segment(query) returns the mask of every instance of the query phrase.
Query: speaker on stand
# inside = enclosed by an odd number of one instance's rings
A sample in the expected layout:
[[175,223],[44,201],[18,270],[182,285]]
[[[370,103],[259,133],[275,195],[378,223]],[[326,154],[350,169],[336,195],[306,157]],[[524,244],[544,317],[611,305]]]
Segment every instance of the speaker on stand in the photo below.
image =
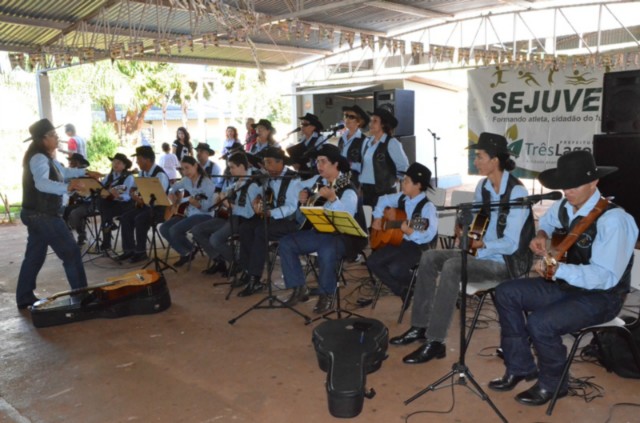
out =
[[394,115],[398,121],[398,125],[394,131],[394,135],[401,144],[410,164],[416,162],[416,141],[414,125],[415,111],[415,92],[411,90],[395,89],[379,91],[374,92],[374,109],[382,108],[388,111]]
[[632,71],[610,72],[604,74],[601,131],[605,133],[640,133],[640,70],[630,70]]

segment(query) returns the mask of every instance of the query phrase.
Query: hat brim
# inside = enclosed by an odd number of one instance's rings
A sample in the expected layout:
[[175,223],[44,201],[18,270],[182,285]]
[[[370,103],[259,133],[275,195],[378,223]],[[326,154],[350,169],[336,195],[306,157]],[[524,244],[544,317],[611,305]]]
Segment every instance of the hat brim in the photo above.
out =
[[[479,150],[490,151],[488,150],[487,150],[487,146],[480,145],[479,143],[474,143],[465,148],[471,150],[476,150],[481,149]],[[514,153],[507,149],[507,150],[496,151],[496,154],[507,154],[511,156],[516,156]]]
[[606,176],[617,171],[619,168],[612,166],[598,166],[597,171],[595,176],[591,178],[581,178],[571,174],[572,175],[565,174],[559,171],[558,168],[548,169],[542,172],[538,175],[538,179],[545,188],[562,190],[575,188]]
[[[431,181],[431,177],[428,183],[426,188],[429,189],[433,190],[434,188]],[[403,175],[407,175],[407,172],[402,171],[398,171],[397,173]],[[412,179],[413,181],[413,178]]]
[[131,167],[133,165],[132,161],[127,158],[125,157],[127,156],[119,157],[114,157],[116,156],[107,158],[111,161],[115,160],[119,160],[123,162],[123,163],[127,169]]
[[[33,138],[34,137],[30,136],[29,137],[23,140],[22,143],[24,143],[32,140]],[[52,129],[57,129],[65,125],[63,124],[56,126]]]

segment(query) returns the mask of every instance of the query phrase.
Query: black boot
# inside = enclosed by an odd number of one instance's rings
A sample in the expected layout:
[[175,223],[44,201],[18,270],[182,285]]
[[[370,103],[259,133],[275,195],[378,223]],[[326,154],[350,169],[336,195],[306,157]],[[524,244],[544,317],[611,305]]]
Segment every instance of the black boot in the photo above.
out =
[[264,286],[261,282],[259,276],[250,276],[247,286],[241,291],[238,294],[239,297],[244,297],[252,295],[252,294],[257,293],[263,290]]
[[309,300],[309,291],[305,284],[294,288],[292,293],[289,298],[284,301],[285,304],[289,306],[294,306],[300,302],[305,302]]
[[212,275],[220,272],[224,277],[227,270],[226,262],[222,259],[216,259],[212,265],[207,269],[201,272],[205,274]]
[[333,302],[333,296],[331,295],[321,294],[318,299],[317,303],[314,307],[313,312],[317,314],[322,314],[330,310]]
[[231,286],[235,288],[244,286],[245,285],[249,282],[250,277],[248,273],[244,271],[243,271],[241,275],[237,277],[232,281]]

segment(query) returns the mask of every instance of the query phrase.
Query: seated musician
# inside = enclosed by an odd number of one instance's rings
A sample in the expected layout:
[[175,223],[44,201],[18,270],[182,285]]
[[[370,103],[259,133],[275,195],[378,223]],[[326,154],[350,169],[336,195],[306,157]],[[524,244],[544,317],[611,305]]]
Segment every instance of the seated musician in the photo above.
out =
[[362,144],[367,137],[361,132],[369,123],[370,119],[367,113],[356,104],[351,106],[346,106],[342,108],[345,127],[346,130],[341,135],[338,146],[341,150],[341,154],[348,159],[351,165],[352,179],[357,185],[362,166]]
[[216,192],[220,192],[225,179],[221,177],[222,173],[221,167],[216,163],[210,160],[210,157],[215,156],[215,151],[206,143],[197,143],[199,144],[195,147],[197,160],[199,164],[204,170],[207,175],[212,179],[216,188]]
[[306,113],[305,116],[299,118],[300,122],[300,131],[302,135],[297,144],[287,148],[287,152],[293,161],[293,169],[300,171],[307,171],[311,170],[315,172],[315,165],[312,156],[315,157],[315,151],[323,142],[323,138],[320,134],[324,128],[318,117],[310,113]]
[[[515,163],[510,157],[506,139],[500,135],[482,132],[478,142],[468,147],[475,150],[474,164],[479,174],[486,177],[479,181],[475,191],[475,202],[483,203],[489,220],[484,237],[470,241],[470,248],[477,250],[476,256],[469,255],[467,267],[468,282],[476,283],[499,282],[510,278],[510,268],[518,267],[524,273],[530,269],[530,257],[528,244],[534,233],[533,219],[528,207],[505,207],[489,209],[490,202],[505,202],[526,196],[527,191],[520,181],[508,172],[515,168]],[[461,253],[459,249],[432,249],[424,252],[421,257],[415,286],[410,329],[401,335],[390,339],[392,345],[403,345],[418,341],[426,341],[423,345],[402,360],[406,363],[423,363],[435,358],[443,358],[446,354],[445,342],[456,304],[460,287]],[[518,277],[521,273],[517,273],[512,277]]]
[[[542,259],[533,267],[542,277],[513,280],[500,284],[496,290],[496,306],[501,327],[501,341],[506,369],[505,375],[490,382],[488,387],[498,391],[511,391],[520,381],[538,378],[537,383],[514,398],[524,405],[542,405],[550,400],[560,380],[568,351],[562,341],[562,335],[611,320],[619,313],[629,290],[634,247],[638,236],[638,229],[632,216],[618,206],[603,199],[597,187],[600,178],[614,172],[618,168],[597,166],[590,152],[583,150],[567,153],[558,159],[556,168],[543,171],[538,177],[542,185],[549,189],[562,189],[566,198],[556,201],[541,218],[537,235],[530,243],[531,250],[537,255],[547,257],[551,252],[547,250],[547,240],[557,228],[573,235],[574,243],[562,250],[568,249],[565,263],[549,263],[547,267]],[[568,381],[564,380],[559,392],[559,398],[567,395]],[[536,350],[537,366],[531,349],[531,343]],[[562,251],[553,253],[557,259]],[[598,215],[592,213],[598,209],[602,212]]]
[[377,109],[371,114],[369,137],[362,143],[362,165],[359,180],[363,196],[364,204],[375,207],[379,196],[397,192],[396,185],[397,180],[401,176],[399,172],[405,172],[409,165],[408,160],[400,142],[393,135],[393,130],[398,126],[398,121],[395,116],[385,109]]
[[[70,195],[68,204],[64,211],[63,217],[70,229],[77,231],[77,245],[84,245],[86,242],[86,219],[94,209],[91,197],[84,197],[78,193],[74,193]],[[78,153],[73,153],[68,157],[69,167],[75,169],[86,169],[91,164],[85,157]]]
[[[239,227],[240,247],[240,266],[244,272],[241,280],[248,285],[237,295],[246,296],[261,291],[264,287],[260,280],[263,272],[267,253],[267,241],[274,241],[289,233],[296,231],[297,227],[295,216],[298,204],[299,182],[292,171],[285,168],[285,158],[284,151],[279,148],[269,147],[262,152],[264,159],[264,168],[267,173],[261,182],[261,187],[253,183],[249,189],[249,196],[255,200],[251,203],[256,215],[244,223]],[[268,231],[268,240],[265,239],[265,223]],[[258,126],[258,134],[262,130]]]
[[102,223],[101,227],[103,239],[101,247],[104,251],[111,249],[112,236],[111,232],[114,227],[113,219],[132,209],[134,205],[131,199],[130,192],[134,185],[134,178],[130,171],[132,163],[123,153],[117,153],[110,159],[112,163],[112,170],[102,181],[103,188],[107,190],[108,194],[101,196],[98,204]]
[[[237,233],[240,225],[254,216],[252,204],[253,199],[249,195],[249,186],[254,182],[248,178],[251,174],[247,157],[242,148],[231,152],[227,158],[227,168],[232,176],[237,179],[226,186],[216,199],[217,210],[215,218],[198,224],[191,229],[193,237],[213,262],[209,268],[202,272],[211,275],[221,272],[223,276],[227,276],[227,262],[231,262],[233,258],[233,250],[227,241],[230,235]],[[219,211],[231,208],[231,217],[225,216]]]
[[[135,208],[124,213],[120,216],[123,253],[116,258],[120,261],[128,260],[131,264],[149,259],[146,253],[147,238],[147,234],[153,223],[158,223],[164,220],[165,206],[154,205],[152,210],[149,205],[144,204],[144,199],[136,192],[132,190],[131,196],[136,205]],[[141,146],[136,148],[136,152],[134,155],[140,171],[138,177],[145,178],[158,178],[163,188],[168,192],[169,184],[169,179],[167,175],[161,167],[155,164],[155,154],[152,147],[148,146]]]
[[169,189],[169,198],[173,204],[172,209],[174,215],[164,222],[159,229],[160,233],[168,242],[170,247],[174,249],[181,256],[172,266],[179,267],[189,262],[195,254],[192,243],[187,236],[187,232],[196,225],[212,219],[212,214],[210,210],[213,204],[215,187],[211,178],[192,156],[184,156],[181,162],[181,166],[183,177]]
[[276,131],[269,120],[265,119],[261,119],[256,123],[251,125],[256,131],[257,135],[255,143],[252,146],[249,153],[253,155],[257,155],[262,158],[265,157],[260,154],[268,147],[273,147],[280,148],[278,144],[274,138]]
[[[337,285],[336,268],[339,260],[346,256],[355,256],[362,246],[352,237],[334,233],[320,233],[313,228],[285,235],[280,241],[279,253],[283,275],[287,288],[293,288],[292,294],[285,302],[291,306],[308,299],[308,290],[305,284],[305,277],[300,261],[299,255],[317,252],[319,268],[319,284],[320,294],[314,312],[320,314],[325,312],[330,308]],[[316,195],[326,210],[345,211],[360,220],[361,227],[365,226],[363,213],[358,213],[358,202],[357,193],[350,179],[350,167],[346,158],[340,155],[339,147],[325,143],[318,151],[317,160],[318,177],[314,177],[302,182],[300,186],[306,188],[318,186]],[[307,198],[303,189],[300,193],[300,202],[305,205]]]
[[[409,222],[405,221],[399,229],[404,234],[400,245],[386,245],[374,251],[367,260],[367,264],[372,273],[396,295],[405,300],[412,275],[411,268],[417,264],[420,259],[422,252],[432,246],[437,238],[437,214],[435,206],[427,197],[426,192],[430,185],[431,171],[422,164],[416,162],[409,166],[401,183],[402,193],[390,194],[379,197],[377,205],[373,212],[372,229],[382,230],[382,218],[386,207],[396,208],[405,211],[408,219],[417,221],[415,229]],[[409,301],[403,307],[408,307]]]

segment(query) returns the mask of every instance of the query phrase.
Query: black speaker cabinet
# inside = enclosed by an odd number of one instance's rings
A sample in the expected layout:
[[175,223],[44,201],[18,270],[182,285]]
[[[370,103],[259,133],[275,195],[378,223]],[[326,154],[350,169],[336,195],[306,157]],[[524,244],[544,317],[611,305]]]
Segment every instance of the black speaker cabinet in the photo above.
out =
[[607,133],[640,133],[640,70],[633,70],[629,71],[604,73],[602,114],[601,131]]
[[613,202],[621,206],[634,217],[636,222],[640,227],[640,171],[638,167],[638,161],[640,157],[640,134],[601,134],[593,136],[594,157],[598,166],[617,166],[619,170],[599,180],[598,187],[603,196],[614,196]]
[[410,164],[414,163],[416,160],[416,135],[409,135],[407,136],[400,136],[396,137],[401,144]]
[[414,135],[415,92],[410,90],[394,89],[374,92],[374,109],[381,108],[385,109],[392,113],[398,120],[398,125],[394,132],[394,136]]

